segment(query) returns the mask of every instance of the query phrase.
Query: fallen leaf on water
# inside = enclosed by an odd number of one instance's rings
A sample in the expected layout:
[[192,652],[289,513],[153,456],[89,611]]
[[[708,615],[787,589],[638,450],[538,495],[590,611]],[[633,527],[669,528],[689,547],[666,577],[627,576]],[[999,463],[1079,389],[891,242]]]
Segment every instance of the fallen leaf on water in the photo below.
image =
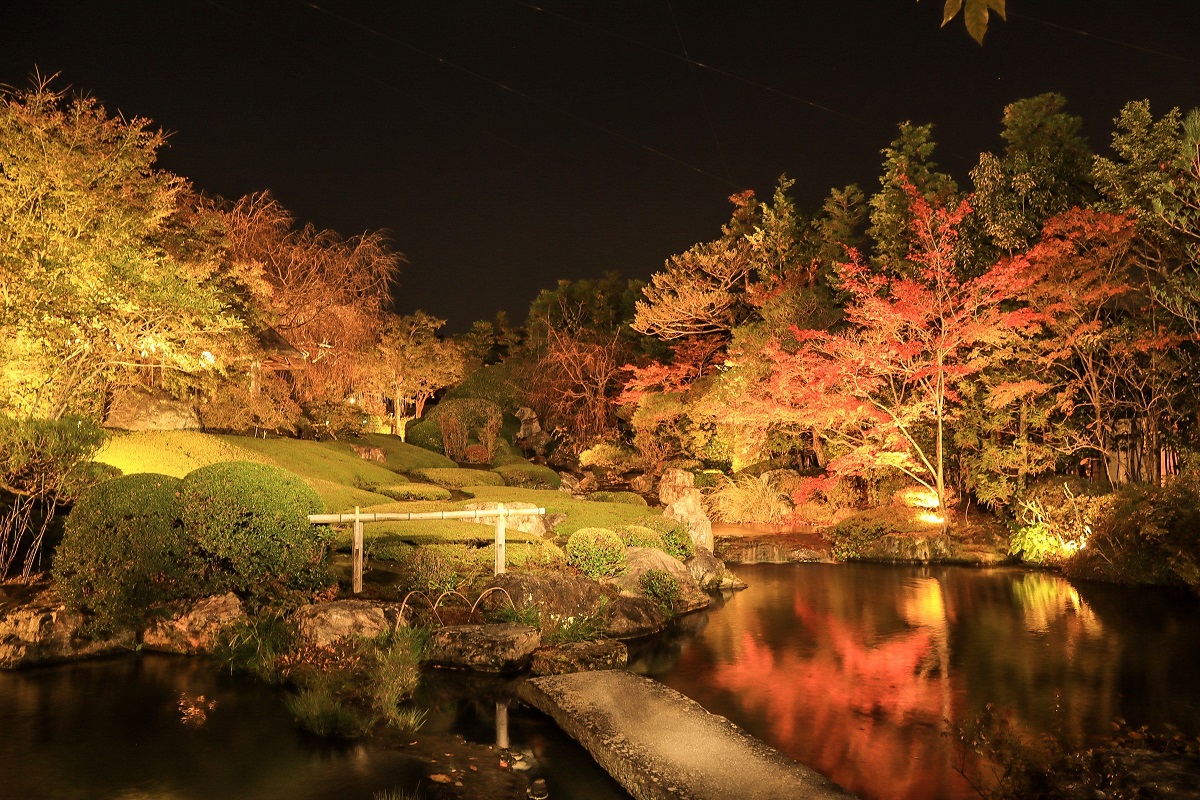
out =
[[434,774],[429,776],[430,780],[439,783],[451,783],[452,779],[448,776],[444,774]]

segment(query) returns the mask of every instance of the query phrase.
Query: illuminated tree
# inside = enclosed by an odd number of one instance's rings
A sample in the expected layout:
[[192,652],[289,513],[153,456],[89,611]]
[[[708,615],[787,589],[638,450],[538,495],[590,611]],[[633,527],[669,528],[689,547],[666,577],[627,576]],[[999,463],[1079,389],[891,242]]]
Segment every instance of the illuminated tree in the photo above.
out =
[[392,251],[382,233],[368,233],[345,240],[332,231],[315,229],[311,224],[296,229],[293,216],[266,192],[242,198],[229,212],[227,234],[229,258],[255,267],[271,287],[262,320],[277,330],[287,341],[303,353],[307,366],[296,375],[305,399],[339,402],[369,380],[369,371],[374,352],[377,325],[391,303],[391,288],[397,277],[402,256]]
[[74,411],[98,417],[107,391],[119,384],[140,382],[147,373],[196,373],[222,365],[222,337],[241,328],[239,320],[226,309],[219,287],[205,280],[216,269],[208,251],[182,248],[181,218],[187,186],[183,180],[153,166],[165,138],[144,119],[111,116],[94,98],[70,98],[41,82],[29,89],[0,91],[0,364],[0,406],[21,417],[56,419]]
[[405,421],[423,416],[425,405],[439,390],[456,383],[464,377],[464,363],[462,346],[454,341],[443,340],[437,333],[445,324],[445,320],[435,318],[418,310],[415,314],[398,317],[389,317],[384,324],[377,346],[378,357],[372,370],[376,386],[386,394],[393,404],[394,433],[403,437]]
[[728,414],[732,422],[762,430],[785,425],[802,431],[817,428],[838,441],[840,454],[827,465],[831,473],[866,474],[881,468],[897,469],[932,491],[943,504],[947,496],[946,469],[949,425],[960,398],[957,386],[986,367],[991,353],[1015,336],[1025,334],[1035,322],[1034,314],[1005,305],[1032,280],[1025,261],[1003,261],[978,278],[960,282],[955,257],[959,227],[970,209],[965,202],[952,209],[931,205],[914,187],[908,187],[914,247],[905,258],[914,268],[911,277],[889,277],[872,270],[857,252],[841,268],[841,287],[849,296],[845,329],[837,332],[793,328],[764,351],[771,370],[762,383],[744,382]]

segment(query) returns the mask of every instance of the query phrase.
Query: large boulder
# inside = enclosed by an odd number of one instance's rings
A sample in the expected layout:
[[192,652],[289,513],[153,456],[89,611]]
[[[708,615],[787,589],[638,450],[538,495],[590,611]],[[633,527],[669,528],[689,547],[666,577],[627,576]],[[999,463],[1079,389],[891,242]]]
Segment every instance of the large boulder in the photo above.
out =
[[551,441],[549,436],[542,428],[535,412],[527,407],[519,407],[515,415],[522,424],[514,441],[525,450],[540,456],[544,454]]
[[160,395],[136,391],[121,393],[115,397],[104,420],[105,427],[134,431],[169,430],[200,430],[202,426],[198,413],[191,401],[182,401]]
[[642,577],[650,570],[659,570],[667,572],[679,582],[681,590],[680,598],[672,609],[675,613],[684,613],[709,606],[710,599],[699,587],[687,567],[677,559],[661,550],[650,547],[627,547],[626,552],[626,569],[622,574],[606,581],[617,587],[624,596],[647,596],[641,585]]
[[660,632],[666,627],[667,616],[658,603],[646,597],[635,597],[622,595],[610,601],[605,609],[607,614],[604,635],[614,639],[634,639]]
[[540,648],[534,653],[531,664],[531,671],[537,675],[547,675],[609,669],[625,669],[628,663],[628,648],[623,643],[610,639],[602,639],[597,641],[568,643],[560,645]]
[[246,617],[240,600],[233,592],[226,594],[172,604],[168,615],[153,621],[143,634],[141,643],[145,649],[155,651],[188,654],[211,652],[221,629]]
[[695,488],[695,475],[689,471],[675,468],[664,469],[660,478],[658,486],[659,501],[665,506],[669,506]]
[[514,623],[448,626],[435,630],[431,635],[425,658],[427,663],[437,666],[494,673],[519,671],[528,665],[532,655],[541,644],[540,632],[536,627]]
[[708,550],[697,550],[695,554],[687,559],[684,563],[687,569],[701,590],[708,591],[714,591],[743,589],[748,586],[729,570],[724,562]]
[[693,488],[687,490],[667,506],[663,513],[665,518],[681,522],[686,525],[696,549],[705,549],[711,552],[715,549],[711,522],[703,508],[700,491]]
[[509,600],[516,611],[537,610],[543,626],[552,626],[570,618],[594,614],[601,604],[604,593],[600,584],[582,575],[572,573],[547,571],[543,572],[507,572],[493,578],[483,589],[485,596],[481,605],[489,611],[508,605]]
[[136,646],[134,632],[130,631],[111,638],[94,639],[84,634],[82,629],[85,619],[82,614],[67,609],[52,591],[42,592],[23,602],[7,605],[0,610],[0,668],[6,669],[85,658],[130,650]]
[[[539,536],[544,536],[552,530],[547,527],[546,521],[543,515],[520,515],[506,518],[506,530],[517,530]],[[462,510],[469,511],[496,511],[500,503],[492,501],[478,501],[463,504]],[[466,519],[467,522],[473,522],[494,527],[499,519],[499,514],[482,514],[477,518]],[[506,509],[517,510],[530,510],[540,508],[536,504],[525,502],[507,502],[503,504]]]
[[369,638],[391,631],[404,624],[402,616],[401,604],[392,602],[387,603],[353,599],[346,599],[303,606],[296,610],[292,616],[301,637],[318,646],[328,646],[339,640],[357,636]]

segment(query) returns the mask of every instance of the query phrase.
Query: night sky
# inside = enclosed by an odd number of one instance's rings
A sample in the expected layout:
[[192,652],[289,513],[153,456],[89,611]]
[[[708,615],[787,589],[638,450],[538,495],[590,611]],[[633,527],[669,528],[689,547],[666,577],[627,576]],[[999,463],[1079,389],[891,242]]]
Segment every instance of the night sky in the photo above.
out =
[[802,207],[816,206],[832,187],[856,181],[869,193],[875,188],[883,149],[901,120],[935,123],[939,163],[963,182],[982,149],[999,149],[999,118],[1005,103],[1046,91],[1061,91],[1084,119],[1094,148],[1105,148],[1114,115],[1126,100],[1149,98],[1155,113],[1200,105],[1200,3],[1188,0],[1009,0],[1009,21],[994,19],[982,49],[967,36],[960,19],[940,30],[941,0],[529,0],[317,0],[0,0],[0,83],[20,86],[36,67],[128,116],[147,116],[173,135],[160,163],[208,192],[231,198],[268,188],[300,219],[350,235],[384,227],[406,259],[396,306],[403,313],[419,308],[449,319],[453,331],[505,308],[518,321],[540,288],[613,270],[644,279],[674,253],[719,234],[731,192],[749,187],[767,197],[781,172],[796,179],[795,194]]

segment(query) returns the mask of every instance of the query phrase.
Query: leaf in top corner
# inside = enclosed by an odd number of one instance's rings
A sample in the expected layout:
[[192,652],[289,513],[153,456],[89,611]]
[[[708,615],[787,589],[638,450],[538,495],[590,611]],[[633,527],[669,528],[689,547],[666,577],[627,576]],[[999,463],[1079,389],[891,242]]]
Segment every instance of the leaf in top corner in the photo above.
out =
[[961,9],[962,5],[962,0],[946,0],[944,7],[944,12],[942,25],[943,27],[955,17]]
[[1007,21],[1006,14],[1006,0],[987,0],[988,7],[996,12],[1000,16],[1002,20]]
[[964,19],[968,32],[981,46],[987,29],[989,12],[987,0],[966,0]]

